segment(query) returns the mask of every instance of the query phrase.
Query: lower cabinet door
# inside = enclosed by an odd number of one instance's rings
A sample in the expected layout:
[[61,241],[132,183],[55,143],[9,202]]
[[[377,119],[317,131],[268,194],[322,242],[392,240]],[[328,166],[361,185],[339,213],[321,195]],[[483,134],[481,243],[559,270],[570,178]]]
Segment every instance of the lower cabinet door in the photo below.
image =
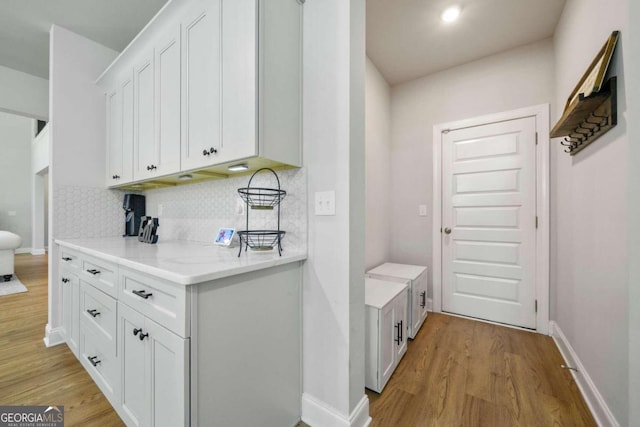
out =
[[165,426],[169,427],[189,425],[188,409],[189,387],[189,340],[182,338],[151,320],[147,318],[145,322],[145,333],[149,334],[146,344],[148,353],[150,379],[149,383],[150,389],[149,395],[151,399],[150,417],[151,425],[156,427]]
[[146,340],[144,328],[145,320],[144,316],[122,303],[118,303],[118,331],[119,351],[121,366],[121,415],[128,426],[141,426],[150,425],[149,414],[150,400],[147,369],[149,369],[146,351]]
[[394,342],[395,360],[396,366],[407,350],[408,336],[408,318],[407,295],[406,297],[407,291],[404,291],[396,297],[393,304],[394,310],[395,323],[397,328],[394,332],[396,335]]
[[64,269],[61,269],[60,277],[63,296],[63,324],[65,331],[67,345],[78,358],[79,342],[79,280],[77,276],[68,272]]
[[382,389],[391,376],[396,366],[395,359],[397,330],[397,326],[394,317],[394,307],[392,303],[382,307],[380,321],[380,337],[379,378],[379,389]]
[[122,379],[121,415],[128,426],[179,426],[188,425],[189,355],[189,340],[182,338],[119,301],[118,306],[119,328],[118,333],[119,337]]
[[103,393],[114,407],[118,406],[120,394],[120,367],[112,349],[108,348],[108,343],[103,342],[91,329],[82,324],[80,325],[80,342],[79,359]]

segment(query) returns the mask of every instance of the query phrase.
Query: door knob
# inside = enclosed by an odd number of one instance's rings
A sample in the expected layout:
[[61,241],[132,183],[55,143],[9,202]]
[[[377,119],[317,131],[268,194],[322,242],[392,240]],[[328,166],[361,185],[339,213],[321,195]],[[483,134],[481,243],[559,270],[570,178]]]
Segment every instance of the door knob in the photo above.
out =
[[444,233],[447,234],[451,234],[451,230],[452,232],[451,228],[446,227],[445,229],[444,227]]

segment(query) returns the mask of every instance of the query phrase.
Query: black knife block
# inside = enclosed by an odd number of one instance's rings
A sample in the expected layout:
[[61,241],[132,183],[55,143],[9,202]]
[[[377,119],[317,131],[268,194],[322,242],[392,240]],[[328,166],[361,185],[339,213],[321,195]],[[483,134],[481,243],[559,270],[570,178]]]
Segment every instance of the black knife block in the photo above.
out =
[[142,216],[141,219],[140,227],[138,235],[138,240],[144,243],[155,244],[158,240],[157,230],[159,226],[159,222],[158,218],[154,218],[150,216]]

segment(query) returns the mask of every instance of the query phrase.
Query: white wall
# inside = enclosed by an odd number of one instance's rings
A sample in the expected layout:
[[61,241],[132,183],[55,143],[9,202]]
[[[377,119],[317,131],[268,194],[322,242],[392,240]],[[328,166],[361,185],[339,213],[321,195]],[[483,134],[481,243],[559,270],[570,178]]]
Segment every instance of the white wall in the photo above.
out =
[[365,241],[365,268],[368,270],[388,260],[390,249],[390,239],[392,227],[390,216],[390,198],[391,168],[390,157],[391,153],[390,116],[391,99],[389,85],[371,60],[367,57],[366,64],[365,118],[365,167],[366,209],[365,222],[366,226]]
[[[392,234],[390,259],[395,262],[428,266],[431,272],[432,222],[432,134],[434,125],[441,123],[551,102],[555,101],[553,44],[550,39],[508,51],[392,87],[391,92],[391,207],[391,222]],[[428,217],[417,216],[419,204],[427,204]],[[432,285],[430,277],[428,294],[432,296]]]
[[[105,165],[106,105],[104,95],[93,82],[117,56],[116,52],[65,29],[54,25],[50,33],[50,150],[49,173],[50,191],[49,230],[51,239],[66,237],[69,230],[80,232],[79,228],[84,224],[93,224],[95,232],[91,236],[100,236],[106,220],[111,218],[115,225],[115,213],[120,211],[122,198],[104,188]],[[57,269],[58,251],[50,240],[49,245],[49,317],[46,329],[45,343],[50,346],[61,341],[58,328],[62,325],[61,300]]]
[[48,80],[9,68],[0,65],[0,111],[2,111],[43,120],[47,120],[49,116],[48,111],[48,99],[49,95],[48,88],[49,85]]
[[[613,74],[618,76],[618,125],[574,157],[566,155],[556,143],[552,142],[552,171],[551,188],[555,190],[552,202],[552,238],[552,262],[551,281],[556,291],[555,319],[620,425],[628,425],[628,323],[627,312],[629,255],[627,243],[630,219],[628,215],[628,176],[627,161],[629,154],[628,121],[625,70],[627,47],[627,1],[623,0],[603,3],[599,0],[568,0],[555,34],[557,104],[562,106],[578,81],[613,30],[621,30],[622,37],[611,66]],[[562,113],[558,108],[555,119]]]
[[[628,256],[629,275],[628,280],[629,346],[629,426],[640,426],[640,405],[634,403],[640,402],[640,285],[640,262],[633,262],[640,259],[640,221],[636,220],[629,221],[630,249]],[[627,26],[626,50],[625,68],[630,76],[640,76],[640,25],[629,25],[630,22],[640,22],[640,1],[628,1],[629,11]],[[640,218],[640,153],[640,144],[629,144],[628,168],[630,185],[628,187],[629,209],[628,218],[635,219]],[[628,127],[629,141],[640,141],[640,128],[638,124],[640,120],[640,79],[634,78],[627,81],[628,105],[628,115],[630,122],[637,124]]]
[[0,112],[0,229],[12,232],[19,235],[22,239],[21,249],[27,251],[31,244],[31,191],[32,179],[30,167],[31,159],[32,124],[33,120],[12,114]]
[[[304,6],[304,33],[303,64],[304,68],[303,131],[304,166],[307,170],[309,203],[309,230],[308,255],[303,274],[303,380],[302,419],[310,425],[355,426],[364,425],[368,418],[368,401],[364,393],[364,94],[365,68],[364,37],[364,0],[325,0],[306,2]],[[336,216],[315,216],[313,206],[314,192],[336,190]]]

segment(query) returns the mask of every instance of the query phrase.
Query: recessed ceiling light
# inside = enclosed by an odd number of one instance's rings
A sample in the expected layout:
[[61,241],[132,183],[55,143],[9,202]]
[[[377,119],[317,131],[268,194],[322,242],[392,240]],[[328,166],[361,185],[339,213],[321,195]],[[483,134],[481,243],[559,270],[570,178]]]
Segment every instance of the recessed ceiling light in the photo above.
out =
[[461,9],[459,6],[453,6],[448,8],[442,13],[441,18],[444,22],[450,23],[456,21],[460,15]]

